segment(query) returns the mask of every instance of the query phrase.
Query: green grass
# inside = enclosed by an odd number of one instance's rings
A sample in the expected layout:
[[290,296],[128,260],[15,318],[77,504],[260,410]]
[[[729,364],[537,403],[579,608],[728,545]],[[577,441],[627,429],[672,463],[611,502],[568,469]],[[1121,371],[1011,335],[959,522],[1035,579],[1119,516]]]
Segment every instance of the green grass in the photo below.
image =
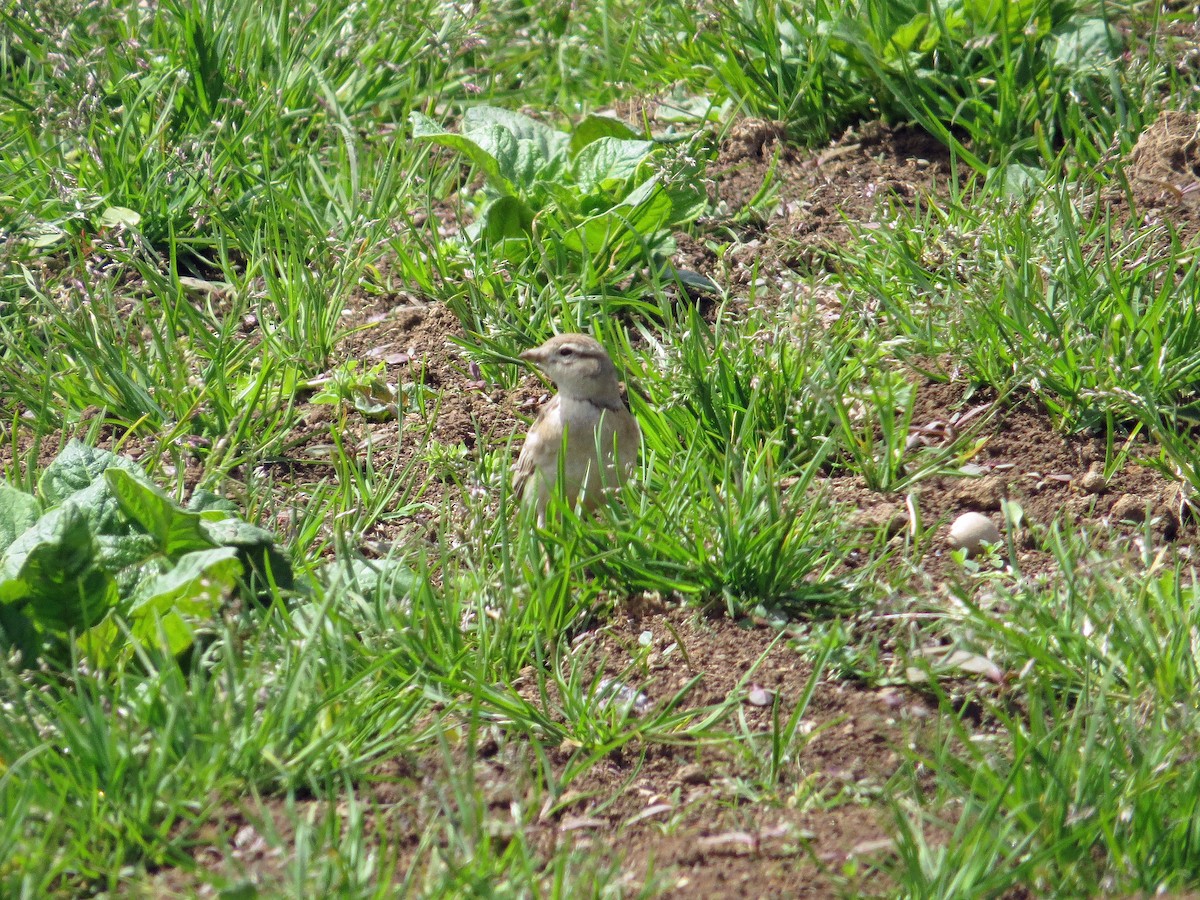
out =
[[[48,460],[69,437],[132,455],[173,499],[209,490],[275,534],[296,575],[203,616],[182,588],[171,608],[193,617],[195,644],[177,659],[145,640],[104,668],[75,642],[56,660],[23,660],[0,630],[0,896],[159,895],[167,883],[239,896],[656,896],[675,882],[671,871],[631,874],[631,822],[595,840],[546,837],[566,814],[618,811],[639,774],[665,759],[718,757],[728,777],[702,814],[715,830],[756,815],[870,806],[886,824],[895,852],[834,871],[800,853],[793,866],[886,896],[1119,895],[1200,889],[1194,756],[1197,586],[1187,547],[1163,543],[1155,522],[1127,542],[1061,517],[969,564],[943,557],[921,493],[961,474],[986,443],[987,416],[928,447],[909,440],[924,376],[1011,403],[1034,400],[1063,434],[1101,437],[1106,476],[1142,462],[1183,485],[1184,532],[1200,475],[1196,422],[1200,275],[1188,224],[1143,224],[1121,207],[1138,195],[1124,164],[1141,131],[1165,108],[1196,112],[1196,84],[1161,31],[1185,16],[1119,2],[671,2],[418,4],[207,1],[144,5],[55,0],[0,6],[0,434],[7,484],[33,495]],[[446,307],[463,326],[454,352],[482,397],[517,387],[517,354],[558,330],[589,330],[618,359],[644,439],[635,482],[595,517],[555,506],[544,529],[510,492],[511,440],[476,420],[474,441],[437,430],[458,386],[414,370],[382,423],[362,414],[379,359],[347,355],[358,312],[406,305],[414,298]],[[872,119],[928,132],[954,155],[951,183],[911,208],[881,197],[877,223],[858,223],[824,270],[768,272],[792,250],[771,209],[787,191],[781,155],[745,209],[712,207],[723,139],[740,115],[777,121],[798,155]],[[894,685],[930,643],[992,660],[1005,676],[998,686],[947,670],[920,684],[937,710],[888,784],[827,791],[811,759],[823,691]],[[726,696],[707,696],[701,671],[668,687],[650,644],[606,659],[597,636],[618,634],[626,604],[664,599],[713,615],[780,626],[773,648],[807,667],[798,695],[774,695],[764,720],[742,703],[767,654],[746,664]],[[482,106],[523,113],[520,128],[572,150],[549,163],[491,133],[493,163],[458,140]],[[718,291],[697,302],[669,266],[679,231],[716,254]],[[579,155],[615,114],[640,144],[604,168]],[[787,273],[808,303],[720,277],[754,239],[752,279]],[[672,814],[651,827],[659,837],[697,836],[679,786],[665,786]],[[900,530],[856,515],[877,501],[908,509]],[[261,847],[206,866],[196,848],[234,845]],[[624,781],[599,793],[594,777],[617,759]],[[5,605],[25,596],[0,553]],[[649,111],[661,99],[690,111],[669,124]],[[3,547],[17,500],[0,493]],[[1035,578],[1021,571],[1027,549],[1047,563]],[[76,601],[68,578],[55,602]]]
[[1037,190],[1028,200],[1013,200],[995,215],[983,216],[978,203],[997,201],[987,193],[964,196],[945,208],[918,214],[900,213],[888,228],[864,236],[865,248],[845,257],[845,275],[864,300],[877,305],[884,318],[882,329],[904,353],[925,356],[950,354],[964,365],[973,380],[1004,393],[1025,389],[1038,397],[1067,430],[1095,428],[1113,420],[1150,419],[1135,408],[1139,402],[1148,410],[1186,409],[1192,404],[1197,366],[1195,296],[1197,271],[1194,251],[1182,245],[1170,226],[1124,227],[1097,202],[1097,187],[1072,183]]
[[1193,714],[1184,701],[1195,669],[1195,572],[1155,560],[1149,541],[1143,559],[1106,558],[1088,549],[1086,539],[1056,531],[1048,538],[1062,571],[1073,574],[1055,586],[1017,579],[998,584],[986,608],[966,597],[972,645],[989,653],[1011,672],[1010,697],[990,708],[999,725],[995,735],[977,736],[967,722],[954,722],[945,742],[919,764],[943,775],[933,792],[920,783],[915,764],[897,807],[900,855],[896,871],[913,892],[928,896],[985,895],[1025,884],[1042,891],[1092,895],[1114,881],[1140,892],[1178,889],[1195,881],[1196,784],[1184,760],[1194,751]]

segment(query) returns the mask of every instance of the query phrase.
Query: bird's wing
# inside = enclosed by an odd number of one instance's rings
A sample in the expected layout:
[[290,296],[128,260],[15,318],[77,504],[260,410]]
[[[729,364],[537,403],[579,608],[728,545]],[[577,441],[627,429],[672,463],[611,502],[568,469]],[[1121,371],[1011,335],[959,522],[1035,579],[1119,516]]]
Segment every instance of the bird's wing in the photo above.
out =
[[625,476],[636,464],[641,442],[641,432],[639,424],[636,418],[623,404],[617,416],[617,451],[620,471],[619,477]]
[[556,459],[562,442],[562,430],[558,423],[559,396],[555,395],[548,403],[543,406],[528,433],[517,460],[513,466],[513,492],[521,496],[529,477],[539,468],[541,463],[548,459]]

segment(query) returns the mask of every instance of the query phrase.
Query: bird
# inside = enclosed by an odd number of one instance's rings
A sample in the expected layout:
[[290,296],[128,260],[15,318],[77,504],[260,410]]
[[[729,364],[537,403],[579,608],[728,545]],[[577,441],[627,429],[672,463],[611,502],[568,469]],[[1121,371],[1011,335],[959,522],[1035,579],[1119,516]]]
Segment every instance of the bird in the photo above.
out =
[[536,502],[539,525],[544,526],[547,503],[559,477],[560,457],[565,445],[565,457],[561,465],[564,498],[572,507],[579,503],[586,512],[596,508],[606,489],[621,486],[635,465],[641,438],[640,428],[621,396],[616,366],[603,346],[589,335],[568,332],[551,338],[540,346],[520,353],[520,358],[541,370],[556,385],[558,392],[541,410],[528,433],[514,467],[513,490],[525,502]]

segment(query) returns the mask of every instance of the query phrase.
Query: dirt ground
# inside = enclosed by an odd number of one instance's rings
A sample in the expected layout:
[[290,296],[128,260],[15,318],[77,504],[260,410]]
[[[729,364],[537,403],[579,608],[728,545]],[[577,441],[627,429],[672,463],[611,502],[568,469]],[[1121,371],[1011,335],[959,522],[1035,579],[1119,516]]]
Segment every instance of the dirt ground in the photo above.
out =
[[[622,859],[620,877],[632,889],[650,880],[675,897],[823,897],[881,887],[858,861],[877,860],[888,851],[889,814],[871,803],[929,724],[934,706],[914,687],[825,679],[818,686],[801,726],[810,737],[801,756],[784,767],[778,791],[785,805],[754,803],[753,788],[763,763],[721,744],[705,750],[662,748],[619,754],[595,766],[571,786],[575,798],[540,818],[530,836],[537,846],[605,847]],[[781,147],[777,128],[744,122],[727,138],[710,173],[712,197],[733,213],[755,196],[773,165],[780,191],[764,211],[747,217],[740,246],[719,263],[702,242],[680,234],[676,263],[741,293],[756,271],[768,276],[757,300],[768,303],[791,272],[798,277],[829,264],[828,248],[846,242],[850,221],[868,228],[896,204],[916,207],[930,197],[946,198],[952,171],[946,149],[923,133],[873,124],[848,132],[828,147],[809,151]],[[919,488],[919,504],[927,524],[975,509],[1002,525],[1001,499],[1017,500],[1034,526],[1068,512],[1078,524],[1114,541],[1133,538],[1149,510],[1161,537],[1192,544],[1196,525],[1180,522],[1177,486],[1133,459],[1107,483],[1093,477],[1106,449],[1099,438],[1058,434],[1032,398],[993,407],[994,398],[977,392],[968,398],[965,383],[928,380],[913,372],[919,396],[914,426],[935,440],[949,422],[982,407],[976,478],[929,478]],[[778,631],[662,602],[634,602],[575,641],[617,673],[650,648],[648,680],[636,685],[653,701],[672,694],[698,674],[702,678],[683,703],[697,708],[734,698],[749,730],[766,729],[774,696],[790,712],[813,672]],[[340,347],[343,358],[386,362],[389,382],[422,383],[443,393],[431,437],[448,449],[461,447],[467,459],[482,447],[504,447],[521,434],[546,392],[531,374],[511,392],[481,382],[452,343],[459,325],[448,309],[408,294],[363,299],[349,320],[357,329]],[[1127,182],[1105,198],[1115,212],[1135,224],[1169,218],[1190,242],[1200,230],[1200,121],[1174,112],[1147,131],[1127,161]],[[413,851],[432,811],[416,799],[443,760],[394,760],[380,767],[377,781],[363,787],[401,859]],[[262,813],[230,806],[198,835],[193,855],[201,868],[248,871],[267,884],[286,862],[264,851]],[[282,458],[262,461],[262,470],[281,473],[283,513],[274,525],[286,532],[288,504],[303,504],[303,487],[333,474],[322,461],[321,446],[329,442],[330,406],[306,406],[300,441]],[[427,482],[421,508],[375,527],[365,547],[422,537],[444,513],[445,477],[419,460],[413,476]],[[492,804],[503,807],[522,786],[529,759],[512,745],[481,752],[474,765]],[[422,422],[373,422],[352,420],[347,442],[370,442],[378,465],[409,460],[416,442],[404,438]],[[874,493],[852,479],[832,480],[833,495],[858,506],[865,527],[906,520],[908,498]],[[928,564],[925,602],[935,603],[949,552],[939,545]],[[163,894],[189,893],[195,882],[180,873],[163,872]],[[1049,563],[1031,546],[1022,546],[1023,562],[1031,571]],[[43,446],[43,462],[59,448]]]
[[[933,714],[933,705],[918,695],[896,688],[867,689],[841,682],[825,682],[815,691],[799,731],[809,736],[801,757],[784,765],[778,791],[789,798],[783,807],[754,802],[755,779],[765,777],[763,765],[723,742],[702,749],[655,746],[612,754],[576,780],[554,806],[546,803],[527,837],[534,846],[548,850],[564,845],[596,851],[620,865],[619,881],[632,891],[651,883],[673,897],[829,897],[840,887],[870,887],[852,864],[887,849],[886,825],[869,805],[898,766],[904,750]],[[608,671],[620,671],[635,655],[643,659],[651,676],[638,684],[652,704],[678,693],[697,675],[703,676],[686,696],[684,707],[700,709],[734,700],[749,732],[769,730],[775,696],[785,717],[802,695],[813,672],[778,632],[673,606],[620,612],[598,629],[578,636],[575,642]],[[373,781],[359,786],[359,801],[370,808],[370,827],[386,834],[401,874],[430,818],[442,814],[433,802],[446,766],[465,767],[465,762],[434,755],[422,760],[395,759],[380,766]],[[267,799],[264,804],[222,808],[196,838],[195,859],[203,868],[266,885],[282,873],[287,861],[269,848],[263,834],[278,834],[286,847],[294,814],[285,816],[283,802]],[[484,740],[473,757],[474,776],[490,808],[502,817],[513,801],[534,802],[528,781],[533,760],[525,745]],[[192,874],[165,869],[155,881],[165,895],[185,895],[195,888]],[[572,749],[566,746],[551,755],[553,764],[565,765]],[[300,801],[313,815],[329,813],[318,800]]]
[[[820,681],[800,727],[810,736],[801,755],[783,768],[777,794],[790,799],[782,805],[753,802],[764,763],[725,744],[702,750],[664,747],[612,755],[573,783],[570,795],[531,826],[534,846],[599,848],[620,862],[620,880],[632,890],[650,882],[676,897],[819,897],[886,889],[868,864],[888,854],[889,813],[871,803],[930,724],[934,706],[916,687],[826,679]],[[848,238],[847,220],[869,226],[892,204],[918,205],[928,197],[944,197],[951,170],[945,149],[921,133],[872,125],[848,133],[828,148],[808,152],[782,148],[770,126],[749,122],[730,135],[712,172],[713,197],[733,211],[757,193],[770,166],[775,165],[780,191],[766,217],[749,218],[742,245],[719,266],[701,242],[680,234],[678,264],[738,289],[748,284],[755,260],[768,279],[761,301],[789,274],[823,266],[827,248]],[[935,442],[953,421],[973,417],[985,444],[974,460],[976,478],[938,477],[920,483],[918,498],[925,522],[945,522],[962,511],[978,510],[1002,525],[1001,499],[1017,500],[1034,527],[1066,512],[1103,539],[1133,539],[1149,511],[1161,537],[1192,543],[1196,527],[1179,523],[1177,487],[1150,468],[1130,462],[1107,483],[1094,476],[1106,450],[1098,438],[1062,436],[1030,397],[1002,404],[957,382],[927,379],[912,373],[919,390],[914,430]],[[789,711],[802,696],[812,670],[779,631],[666,603],[640,601],[621,605],[611,619],[576,639],[607,672],[620,672],[644,655],[649,676],[636,685],[652,702],[671,695],[699,674],[683,705],[698,708],[733,699],[749,731],[767,729],[774,696]],[[444,393],[432,437],[448,448],[505,447],[522,431],[546,393],[531,375],[512,392],[481,383],[452,343],[458,322],[446,308],[407,295],[364,301],[351,320],[361,326],[341,347],[345,358],[387,361],[389,382],[422,382]],[[1199,171],[1194,124],[1174,117],[1151,130],[1130,159],[1130,187],[1107,198],[1116,210],[1143,222],[1165,215],[1182,224],[1199,222],[1188,183]],[[419,800],[444,760],[394,760],[380,767],[377,781],[363,786],[401,864],[435,811]],[[230,807],[202,832],[194,855],[202,867],[253,872],[256,881],[285,863],[263,850],[261,814]],[[524,789],[529,755],[514,744],[483,746],[473,765],[490,804],[501,809]],[[857,505],[865,528],[906,520],[909,498],[872,492],[851,478],[830,481],[834,496]],[[443,514],[444,481],[430,477],[420,511],[377,526],[367,544],[414,538]],[[306,464],[292,469],[292,478],[311,482],[325,476],[318,447],[328,441],[329,407],[306,409],[308,439],[290,451]],[[349,437],[371,443],[380,464],[414,452],[394,424],[357,421]],[[940,542],[926,566],[926,580],[911,602],[936,604],[949,553]],[[1022,564],[1031,572],[1049,563],[1032,545],[1022,545]],[[180,891],[184,886],[164,872],[163,887]],[[269,827],[287,828],[281,815]]]

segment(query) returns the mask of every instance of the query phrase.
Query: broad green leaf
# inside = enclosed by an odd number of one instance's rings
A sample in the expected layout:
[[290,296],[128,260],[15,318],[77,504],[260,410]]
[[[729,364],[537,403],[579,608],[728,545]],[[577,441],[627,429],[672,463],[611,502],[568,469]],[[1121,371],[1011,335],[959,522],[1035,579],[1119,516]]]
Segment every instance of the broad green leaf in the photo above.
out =
[[36,522],[40,512],[40,507],[37,501],[32,495],[6,484],[0,484],[0,552],[4,551],[16,538]]
[[474,107],[464,114],[462,131],[464,135],[474,141],[496,158],[501,172],[527,197],[536,199],[539,183],[559,180],[566,168],[569,156],[569,136],[521,114],[491,107]]
[[160,615],[173,609],[188,615],[210,616],[219,610],[226,596],[235,590],[243,571],[235,547],[222,547],[184,554],[172,568],[142,582],[134,594],[129,616],[133,622],[152,613]]
[[568,153],[570,139],[568,135],[523,114],[495,107],[481,106],[469,108],[464,114],[462,130],[463,134],[486,146],[480,135],[493,133],[494,128],[500,128],[518,141],[528,145],[539,169],[559,165]]
[[[131,608],[126,617],[129,633],[138,645],[176,655],[188,649],[194,641],[194,623],[204,623],[218,614],[227,597],[236,592],[243,571],[234,548],[219,548],[185,554],[171,569],[144,580],[135,591]],[[111,616],[81,636],[79,643],[82,650],[100,666],[107,667],[132,655],[133,649],[126,641],[125,633]]]
[[619,204],[612,209],[612,214],[619,216],[628,228],[643,237],[648,237],[670,223],[673,206],[671,196],[656,176],[641,185],[633,191]]
[[582,194],[576,185],[554,182],[542,184],[544,204],[543,208],[564,216],[569,216],[580,212],[589,213],[585,208],[589,201],[594,202],[598,200],[603,204],[604,209],[616,202],[616,198],[604,197],[591,197]]
[[57,506],[74,494],[87,488],[109,468],[118,468],[145,478],[141,469],[135,462],[102,449],[91,447],[72,439],[53,462],[46,469],[39,480],[38,493],[45,507]]
[[[515,194],[517,190],[513,182],[502,170],[502,163],[496,156],[470,138],[441,130],[432,120],[414,111],[409,117],[413,127],[414,139],[438,144],[462,153],[478,168],[484,173],[492,187],[508,194]],[[498,134],[491,136],[490,141],[504,157],[503,167],[511,170],[516,168],[519,150],[516,139],[509,135],[507,139]]]
[[420,113],[409,114],[415,139],[434,142],[462,153],[484,172],[491,186],[503,193],[511,195],[532,190],[538,178],[554,178],[561,169],[566,155],[567,136],[520,114],[486,107],[469,109],[463,118],[463,134],[448,132]]
[[0,650],[7,651],[14,646],[22,653],[24,664],[28,666],[34,665],[42,645],[42,637],[27,614],[18,604],[6,604],[0,601]]
[[135,228],[141,223],[141,214],[129,208],[118,206],[113,206],[105,209],[99,218],[98,225],[102,227],[111,227],[121,225],[130,228]]
[[[132,526],[122,512],[120,505],[110,488],[106,478],[101,477],[83,489],[71,495],[68,502],[78,507],[88,518],[94,534],[125,534],[132,530]],[[140,477],[140,470],[136,475]]]
[[692,221],[704,213],[708,205],[708,199],[703,190],[694,184],[677,184],[664,187],[671,203],[672,211],[668,225],[672,227]]
[[105,619],[83,632],[76,641],[80,654],[99,668],[108,668],[121,658],[129,658],[133,651],[128,645],[125,632],[119,627],[114,618],[115,613],[110,613]]
[[720,106],[716,106],[713,99],[705,95],[694,95],[686,93],[682,88],[678,88],[661,102],[655,116],[656,120],[660,122],[688,124],[699,124],[709,121],[722,121],[733,106],[729,100],[724,101]]
[[584,254],[588,257],[596,257],[605,251],[619,227],[618,221],[613,217],[606,214],[589,217],[581,222],[563,229],[561,233],[561,240],[564,246],[574,253]]
[[656,175],[644,182],[628,194],[619,205],[631,208],[637,208],[654,203],[667,194],[661,182],[660,177]]
[[44,222],[33,226],[26,241],[33,249],[44,249],[56,245],[68,238],[69,233],[55,224]]
[[421,113],[414,111],[409,114],[409,121],[414,139],[427,139],[440,136],[448,133],[438,123]]
[[[971,25],[977,32],[996,28],[1002,22],[1005,6],[1010,5],[1010,0],[963,0],[962,8]],[[1011,6],[1018,7],[1022,5],[1023,0],[1011,0]]]
[[626,228],[637,237],[637,244],[651,251],[656,250],[659,238],[670,238],[669,226],[673,220],[673,205],[670,193],[660,183],[654,183],[644,197],[640,196],[633,200],[640,192],[636,191],[624,202],[613,209],[611,214],[619,217]]
[[203,523],[204,531],[215,544],[236,547],[246,575],[251,578],[253,589],[263,591],[272,583],[283,590],[291,590],[295,583],[290,561],[278,548],[273,533],[234,517],[217,521],[207,520]]
[[64,634],[70,630],[99,622],[119,600],[115,580],[97,564],[98,548],[87,513],[74,503],[68,503],[45,514],[10,545],[0,559],[0,603],[23,603],[30,617],[42,626]]
[[495,156],[500,173],[515,190],[504,192],[528,195],[535,193],[539,180],[553,180],[557,175],[557,170],[549,166],[532,143],[517,138],[499,126],[491,125],[483,127],[472,135],[487,150]]
[[570,152],[573,157],[587,146],[603,137],[607,137],[625,140],[638,140],[641,136],[619,120],[609,117],[592,114],[586,117],[577,124],[570,135]]
[[640,164],[648,158],[656,147],[651,141],[627,140],[610,137],[601,137],[584,148],[573,161],[576,181],[583,190],[588,191],[607,182],[623,182],[634,176]]
[[592,256],[624,250],[640,251],[647,242],[651,242],[671,219],[673,206],[670,195],[664,190],[657,175],[635,189],[622,201],[603,213],[590,217],[563,233],[563,242],[569,249]]
[[325,584],[327,590],[340,595],[347,592],[352,593],[363,599],[391,602],[411,595],[418,582],[418,575],[409,567],[397,562],[385,560],[339,559],[321,568],[321,579]]
[[273,534],[230,515],[231,503],[199,490],[192,498],[192,509],[184,509],[128,459],[72,441],[41,476],[38,493],[55,505],[39,517],[38,499],[2,484],[0,491],[0,647],[18,646],[27,665],[49,651],[51,657],[67,649],[66,640],[72,632],[87,631],[81,642],[90,657],[111,661],[131,655],[130,632],[136,643],[157,644],[162,637],[170,653],[188,647],[193,639],[188,615],[209,616],[226,594],[249,587],[256,594],[272,584],[290,591],[295,581],[288,558],[277,548]]
[[243,546],[238,548],[238,557],[243,566],[252,594],[265,595],[269,593],[272,586],[282,591],[292,591],[295,587],[295,577],[290,561],[277,545],[273,543],[266,545]]
[[257,546],[275,543],[275,536],[269,531],[235,517],[228,517],[216,520],[206,518],[202,522],[202,530],[212,544],[217,545],[246,546]]
[[1000,170],[993,169],[989,171],[987,180],[990,185],[999,179],[1001,193],[1007,197],[1024,199],[1031,196],[1041,190],[1046,178],[1046,171],[1040,168],[1017,163],[1013,163]]
[[[935,24],[931,31],[940,40],[942,36],[941,32],[944,27],[947,40],[962,42],[980,31],[979,23],[972,17],[976,14],[971,12],[972,19],[968,21],[969,14],[960,0],[936,0],[931,6],[930,18]],[[922,51],[926,52],[932,48],[927,34],[926,40],[922,42]]]
[[98,563],[107,570],[117,575],[120,582],[123,570],[133,569],[140,575],[154,574],[150,567],[160,561],[165,561],[158,539],[151,535],[131,530],[129,533],[116,535],[110,534],[101,534],[96,537],[98,550],[97,555]]
[[[68,570],[84,567],[94,554],[93,540],[85,513],[74,504],[68,504],[49,511],[12,541],[0,556],[0,578],[5,583],[19,578],[21,570],[30,554],[43,544],[62,545],[63,556],[61,568]],[[0,592],[0,603],[17,597]],[[68,541],[77,541],[78,547],[63,545]]]
[[922,13],[917,15],[893,32],[890,41],[889,51],[894,50],[895,57],[911,52],[915,49],[922,49],[917,45],[929,24],[929,14]]
[[1077,73],[1104,69],[1112,66],[1117,48],[1116,37],[1107,22],[1099,18],[1088,18],[1073,21],[1068,27],[1056,33],[1053,38],[1053,61],[1055,66]]
[[157,541],[162,553],[173,558],[192,551],[210,549],[213,545],[202,528],[203,519],[200,513],[185,510],[159,488],[120,469],[112,469],[105,472],[105,477],[123,512]]
[[217,512],[220,518],[237,513],[238,509],[235,503],[212,492],[202,488],[197,488],[193,493],[186,506],[190,511],[206,513]]
[[517,198],[507,196],[496,199],[486,207],[481,217],[480,236],[490,244],[512,239],[528,241],[532,232],[533,214],[527,205]]

